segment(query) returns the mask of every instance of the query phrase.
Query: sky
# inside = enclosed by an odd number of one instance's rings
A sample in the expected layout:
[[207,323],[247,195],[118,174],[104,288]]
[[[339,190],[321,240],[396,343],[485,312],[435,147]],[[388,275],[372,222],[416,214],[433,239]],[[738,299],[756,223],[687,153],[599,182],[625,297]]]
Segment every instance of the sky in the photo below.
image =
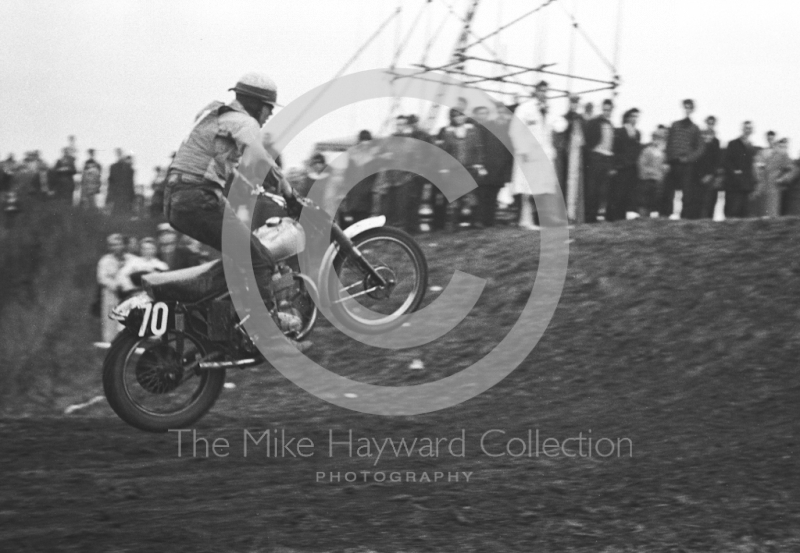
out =
[[[256,70],[269,74],[278,84],[279,103],[285,104],[334,77],[398,7],[402,9],[347,69],[346,73],[389,67],[398,49],[397,67],[444,64],[452,52],[460,25],[447,8],[464,15],[469,0],[246,0],[218,2],[178,0],[159,2],[152,0],[3,0],[0,4],[0,101],[5,108],[0,123],[0,157],[39,148],[46,162],[55,162],[69,135],[76,135],[81,164],[87,148],[96,148],[100,162],[107,166],[115,160],[114,149],[120,147],[134,155],[138,183],[150,183],[155,165],[165,165],[191,127],[194,116],[212,100],[230,101],[230,89],[241,74]],[[793,154],[800,146],[800,117],[793,101],[800,82],[795,54],[800,50],[800,2],[786,0],[621,0],[595,0],[559,0],[483,43],[508,62],[527,66],[548,63],[551,70],[606,80],[613,74],[604,59],[615,65],[622,81],[616,99],[618,116],[630,106],[641,109],[640,127],[646,137],[657,124],[681,118],[681,99],[692,98],[697,102],[696,122],[714,113],[722,143],[737,136],[741,120],[754,120],[758,143],[768,129],[797,140],[789,145]],[[373,100],[331,113],[301,132],[283,153],[288,166],[300,165],[317,140],[353,135],[363,128],[378,133],[389,114],[392,100]],[[480,38],[542,3],[538,0],[482,0],[475,17],[474,34]],[[580,91],[581,80],[546,76],[552,87]],[[427,111],[428,105],[407,99],[399,105],[404,113]],[[498,69],[470,61],[467,70],[491,74]],[[570,13],[594,45],[571,30]],[[596,103],[609,96],[608,91],[586,95],[584,100]],[[469,50],[475,56],[492,57],[481,45]],[[552,102],[555,113],[566,108],[565,99]],[[530,75],[521,78],[526,86],[542,77]]]

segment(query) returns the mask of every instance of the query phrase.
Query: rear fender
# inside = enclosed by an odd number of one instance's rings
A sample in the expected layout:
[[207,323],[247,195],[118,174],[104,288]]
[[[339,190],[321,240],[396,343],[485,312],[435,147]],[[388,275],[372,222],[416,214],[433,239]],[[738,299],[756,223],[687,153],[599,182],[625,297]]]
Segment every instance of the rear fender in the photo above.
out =
[[130,332],[139,337],[161,336],[171,329],[184,330],[184,317],[183,310],[178,302],[154,302],[152,298],[144,292],[126,300],[113,309],[109,317],[122,323]]

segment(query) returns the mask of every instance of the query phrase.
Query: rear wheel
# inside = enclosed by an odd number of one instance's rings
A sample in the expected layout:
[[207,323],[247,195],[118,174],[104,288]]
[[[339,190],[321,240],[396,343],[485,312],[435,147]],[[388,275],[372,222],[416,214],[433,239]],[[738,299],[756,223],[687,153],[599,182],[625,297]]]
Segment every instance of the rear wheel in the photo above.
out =
[[352,239],[353,243],[369,263],[385,281],[384,286],[363,268],[355,256],[347,256],[340,252],[335,259],[328,285],[331,312],[342,324],[360,333],[373,334],[384,332],[401,324],[403,315],[415,311],[423,301],[427,286],[428,270],[425,256],[416,241],[404,231],[390,227],[383,227],[368,230]]
[[139,338],[125,329],[116,339],[104,362],[103,377],[104,390],[110,406],[122,420],[139,429],[152,432],[165,432],[171,429],[185,428],[200,419],[213,405],[221,392],[225,379],[225,370],[201,370],[197,368],[199,361],[207,352],[198,340],[186,334],[170,330],[162,336]]

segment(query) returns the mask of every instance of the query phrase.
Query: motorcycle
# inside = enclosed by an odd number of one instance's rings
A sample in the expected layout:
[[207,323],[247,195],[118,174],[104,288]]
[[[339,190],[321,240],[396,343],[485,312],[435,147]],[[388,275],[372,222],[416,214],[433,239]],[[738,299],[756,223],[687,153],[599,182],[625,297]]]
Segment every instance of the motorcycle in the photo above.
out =
[[[223,389],[227,369],[245,369],[265,362],[243,325],[249,315],[239,316],[226,283],[221,259],[190,268],[142,276],[143,292],[128,299],[115,308],[110,316],[125,326],[112,343],[103,364],[103,386],[108,403],[122,420],[143,431],[161,432],[191,426],[211,409]],[[266,305],[275,322],[292,321],[288,326],[277,325],[287,338],[300,342],[307,338],[318,320],[317,302],[322,302],[333,316],[354,330],[367,333],[383,332],[402,323],[402,316],[418,309],[427,288],[428,269],[424,254],[413,238],[402,230],[385,226],[385,216],[367,218],[343,229],[329,219],[326,225],[314,224],[315,217],[304,218],[309,229],[302,228],[298,213],[293,217],[272,217],[253,232],[278,262],[271,284],[273,296]],[[306,247],[306,238],[329,241],[318,274],[311,276],[299,271],[297,257]],[[319,222],[328,216],[307,198],[297,197],[303,210],[311,209]],[[283,198],[262,190],[257,193],[285,207]],[[331,228],[329,237],[324,237],[321,229]]]

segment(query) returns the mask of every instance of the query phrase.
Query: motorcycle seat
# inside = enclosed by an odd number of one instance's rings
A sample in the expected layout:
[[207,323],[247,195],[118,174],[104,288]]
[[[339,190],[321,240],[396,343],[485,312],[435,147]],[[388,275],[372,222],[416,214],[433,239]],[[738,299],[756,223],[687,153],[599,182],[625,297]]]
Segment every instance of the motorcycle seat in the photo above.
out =
[[220,293],[226,290],[226,283],[221,260],[216,260],[193,267],[165,272],[148,274],[142,277],[142,282],[146,291],[157,301],[171,301],[192,302],[197,301],[213,293]]

